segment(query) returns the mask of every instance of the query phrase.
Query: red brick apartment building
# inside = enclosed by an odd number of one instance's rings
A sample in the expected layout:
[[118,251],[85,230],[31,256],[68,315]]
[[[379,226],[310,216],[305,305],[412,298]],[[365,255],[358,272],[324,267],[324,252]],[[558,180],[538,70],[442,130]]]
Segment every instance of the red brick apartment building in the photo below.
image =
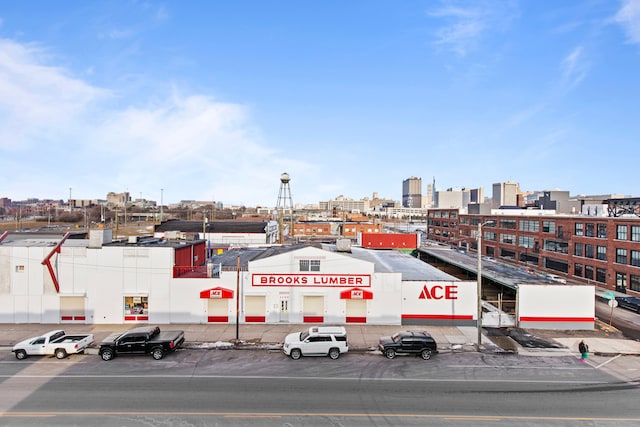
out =
[[497,259],[549,272],[579,282],[594,284],[599,287],[640,296],[640,218],[628,216],[622,217],[600,217],[580,215],[539,215],[522,213],[511,215],[507,212],[499,215],[478,215],[460,214],[457,209],[430,209],[428,216],[427,238],[456,247],[477,250],[477,236],[478,224],[482,224],[482,254]]

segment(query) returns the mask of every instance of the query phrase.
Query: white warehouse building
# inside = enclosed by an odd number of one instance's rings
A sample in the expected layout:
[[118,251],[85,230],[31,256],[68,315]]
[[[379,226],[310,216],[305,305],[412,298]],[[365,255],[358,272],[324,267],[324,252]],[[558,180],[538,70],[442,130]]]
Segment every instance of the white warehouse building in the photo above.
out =
[[[112,242],[110,230],[92,230],[89,236],[83,234],[5,233],[0,236],[0,323],[68,323],[91,324],[149,323],[158,324],[183,323],[300,323],[411,325],[477,325],[477,281],[462,281],[407,254],[390,250],[372,250],[354,246],[340,252],[335,245],[310,246],[306,245],[229,250],[206,262],[206,240],[193,241],[141,238]],[[537,310],[545,307],[543,294],[541,305],[528,302],[526,315],[535,317]],[[562,306],[543,313],[546,319],[565,316]],[[571,315],[593,319],[593,307],[576,312],[575,306]],[[572,297],[567,287],[562,297]],[[554,327],[552,321],[546,323],[546,327]],[[582,328],[590,322],[581,322]]]

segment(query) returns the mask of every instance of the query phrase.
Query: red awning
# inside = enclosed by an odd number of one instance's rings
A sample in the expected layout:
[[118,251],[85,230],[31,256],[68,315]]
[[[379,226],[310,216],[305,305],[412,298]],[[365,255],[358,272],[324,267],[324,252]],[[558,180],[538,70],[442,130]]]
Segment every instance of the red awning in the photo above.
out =
[[373,299],[373,293],[370,291],[358,288],[353,288],[340,292],[340,299]]
[[229,299],[233,298],[234,292],[231,290],[220,287],[208,289],[200,292],[200,298],[205,299]]

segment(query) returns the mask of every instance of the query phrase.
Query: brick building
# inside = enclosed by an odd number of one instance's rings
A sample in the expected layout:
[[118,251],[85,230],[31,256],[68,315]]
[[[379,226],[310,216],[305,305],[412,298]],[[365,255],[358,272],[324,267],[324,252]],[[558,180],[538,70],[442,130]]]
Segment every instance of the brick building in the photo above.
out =
[[431,209],[428,217],[427,238],[459,248],[477,250],[477,236],[478,224],[483,224],[481,254],[504,261],[533,267],[578,282],[595,285],[614,291],[640,296],[640,217],[627,215],[623,217],[609,216],[563,215],[546,214],[542,211],[532,210],[503,210],[500,214],[482,215],[461,214],[457,209]]

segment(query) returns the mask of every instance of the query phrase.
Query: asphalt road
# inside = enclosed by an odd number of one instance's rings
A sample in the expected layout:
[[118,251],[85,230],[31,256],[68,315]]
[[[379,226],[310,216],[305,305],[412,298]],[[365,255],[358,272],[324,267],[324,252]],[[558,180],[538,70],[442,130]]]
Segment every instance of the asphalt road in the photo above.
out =
[[612,310],[607,304],[599,301],[596,301],[595,307],[596,315],[599,319],[608,324],[609,323],[624,334],[624,337],[635,340],[640,340],[640,314],[631,311],[623,308],[617,307]]
[[459,426],[545,426],[596,425],[637,426],[640,422],[637,402],[640,395],[637,385],[619,380],[572,357],[525,357],[468,353],[441,353],[428,362],[409,355],[388,360],[378,354],[348,354],[335,361],[325,358],[304,358],[295,362],[279,352],[231,350],[180,350],[160,361],[145,357],[121,357],[106,363],[96,356],[80,355],[63,360],[33,357],[19,362],[6,350],[0,353],[0,425],[41,426],[73,425],[180,426],[194,425],[239,426],[314,426],[318,425],[361,426],[436,425]]

